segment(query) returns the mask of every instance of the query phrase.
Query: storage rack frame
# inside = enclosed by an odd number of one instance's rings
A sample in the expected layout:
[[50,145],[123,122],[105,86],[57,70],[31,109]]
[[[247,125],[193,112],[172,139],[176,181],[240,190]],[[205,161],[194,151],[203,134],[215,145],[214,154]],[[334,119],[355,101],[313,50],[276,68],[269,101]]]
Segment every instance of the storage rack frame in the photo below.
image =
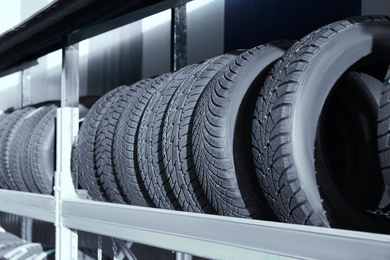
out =
[[[30,83],[25,75],[28,68],[36,63],[35,59],[56,49],[60,45],[63,51],[61,87],[61,105],[57,113],[57,168],[55,174],[54,196],[6,190],[0,190],[0,211],[53,223],[56,228],[56,259],[77,259],[78,243],[77,230],[89,232],[176,251],[176,259],[188,259],[192,255],[215,259],[263,259],[271,255],[289,258],[354,259],[390,259],[390,236],[372,233],[314,227],[237,218],[182,212],[93,201],[81,198],[72,183],[71,157],[78,130],[78,104],[79,86],[78,63],[78,42],[83,40],[167,9],[173,9],[172,29],[172,70],[185,66],[186,42],[182,40],[185,36],[185,4],[191,0],[166,0],[164,1],[146,1],[138,7],[121,12],[114,12],[103,19],[93,19],[83,23],[78,27],[67,26],[66,35],[60,42],[49,42],[40,50],[38,46],[29,53],[25,53],[12,57],[7,57],[8,46],[1,43],[8,40],[10,35],[22,44],[28,41],[18,29],[25,29],[32,24],[24,23],[15,29],[0,35],[0,77],[18,71],[22,71],[22,104],[29,104]],[[77,2],[73,0],[61,0],[55,2],[33,17],[43,17],[43,21],[51,20],[50,8],[54,8],[57,2]],[[91,6],[100,1],[86,0]],[[40,31],[48,32],[47,27]],[[58,34],[52,28],[51,33]]]

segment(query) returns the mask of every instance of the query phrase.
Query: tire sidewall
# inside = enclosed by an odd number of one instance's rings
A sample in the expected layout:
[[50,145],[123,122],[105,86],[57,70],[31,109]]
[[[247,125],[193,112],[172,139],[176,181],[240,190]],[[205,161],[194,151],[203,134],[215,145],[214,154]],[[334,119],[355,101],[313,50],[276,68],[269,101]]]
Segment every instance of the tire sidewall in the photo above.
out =
[[[373,53],[373,49],[378,52],[390,58],[390,24],[386,22],[372,22],[368,23],[357,24],[343,31],[320,48],[318,52],[313,56],[308,69],[300,75],[300,79],[293,104],[291,114],[291,152],[294,162],[298,179],[305,192],[308,202],[314,211],[326,226],[331,226],[328,219],[322,203],[323,199],[318,188],[318,184],[316,178],[316,171],[314,163],[314,147],[316,138],[317,128],[321,112],[327,97],[339,78],[355,64],[361,59]],[[374,46],[373,42],[385,41],[386,44]],[[332,194],[341,200],[345,199],[339,194]]]

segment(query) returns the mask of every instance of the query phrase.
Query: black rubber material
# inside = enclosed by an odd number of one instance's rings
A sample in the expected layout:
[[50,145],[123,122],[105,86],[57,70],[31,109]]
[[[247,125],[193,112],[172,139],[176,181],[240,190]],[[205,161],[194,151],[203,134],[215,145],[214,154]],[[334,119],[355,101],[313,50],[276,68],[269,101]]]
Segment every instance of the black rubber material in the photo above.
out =
[[169,177],[167,174],[163,160],[165,155],[162,149],[162,141],[164,122],[166,116],[168,105],[180,84],[200,65],[190,65],[174,73],[172,78],[164,83],[159,91],[154,92],[141,119],[137,143],[138,161],[140,168],[140,174],[146,188],[156,207],[167,209],[182,210],[178,200],[169,184]]
[[266,81],[265,86],[258,99],[253,126],[254,155],[259,180],[270,204],[281,220],[294,223],[322,226],[346,227],[351,229],[368,230],[375,232],[389,232],[389,222],[370,216],[364,211],[355,208],[331,182],[324,182],[323,173],[316,174],[314,148],[317,136],[317,127],[322,109],[326,99],[334,86],[343,74],[352,71],[364,72],[379,79],[386,74],[390,58],[390,25],[388,17],[380,16],[358,17],[333,23],[310,33],[289,49],[275,67],[272,75]]
[[21,168],[21,162],[23,154],[20,149],[25,141],[26,136],[28,131],[32,131],[26,127],[26,118],[30,115],[36,111],[33,108],[20,123],[17,127],[16,131],[11,140],[9,153],[10,155],[10,172],[13,179],[18,190],[28,192],[29,190],[23,180],[22,173],[23,168]]
[[322,110],[318,126],[317,137],[315,144],[315,165],[317,172],[318,184],[325,183],[330,186],[329,183],[335,183],[336,191],[329,191],[332,193],[340,192],[349,202],[362,211],[373,210],[377,209],[383,195],[384,185],[380,169],[377,140],[377,126],[378,106],[373,95],[369,95],[369,88],[358,73],[352,71],[342,76],[334,86],[326,101]]
[[221,215],[262,219],[276,219],[264,198],[256,178],[255,171],[251,157],[250,141],[251,117],[254,101],[252,97],[258,94],[265,78],[269,74],[272,64],[283,55],[285,51],[293,43],[290,41],[281,41],[276,44],[271,43],[253,48],[243,53],[217,74],[203,92],[196,106],[196,114],[194,119],[193,136],[193,151],[196,170],[203,188],[217,213]]
[[[8,111],[1,115],[0,116],[0,123],[1,121],[0,128],[0,146],[4,146],[2,144],[3,136],[4,136],[6,132],[6,128],[7,128],[10,122],[9,117],[11,116],[12,112],[13,111]],[[5,176],[1,167],[0,168],[0,188],[5,189],[9,189],[8,185],[6,183]]]
[[28,149],[30,161],[31,173],[40,193],[45,194],[51,194],[53,189],[53,182],[55,167],[55,154],[54,150],[55,128],[55,120],[57,113],[57,107],[54,105],[50,105],[44,116],[39,121],[32,132],[32,136],[28,144]]
[[207,198],[198,179],[194,164],[192,150],[192,135],[193,121],[195,114],[195,106],[200,96],[204,89],[217,72],[238,56],[230,53],[208,60],[193,70],[192,74],[185,79],[179,86],[172,98],[167,109],[163,131],[163,140],[162,145],[164,157],[164,164],[170,187],[184,211],[204,213],[216,213]]
[[156,207],[149,195],[148,191],[143,182],[140,171],[141,166],[138,163],[138,158],[137,143],[139,132],[140,123],[147,106],[153,94],[161,89],[163,84],[171,78],[173,74],[163,74],[157,78],[144,81],[145,85],[135,96],[127,97],[125,96],[117,102],[117,107],[114,108],[114,111],[122,111],[116,131],[114,133],[113,158],[114,168],[121,190],[125,196],[128,203],[132,205],[154,207]]
[[[33,130],[36,126],[41,118],[48,112],[50,105],[36,109],[27,115],[24,119],[21,126],[20,126],[15,134],[14,142],[11,146],[10,154],[13,154],[16,161],[13,161],[12,164],[14,165],[18,164],[18,166],[14,168],[12,173],[18,181],[16,183],[19,189],[23,190],[26,188],[31,192],[36,193],[40,193],[36,184],[34,180],[33,175],[31,171],[30,156],[28,148],[29,143],[33,135]],[[20,174],[22,178],[21,180],[19,174]],[[20,146],[16,145],[20,144]]]
[[11,246],[4,250],[1,250],[0,255],[1,259],[23,260],[32,259],[36,259],[43,251],[42,245],[37,243],[28,243],[23,241],[21,242],[16,243],[12,246]]
[[[28,113],[33,108],[26,108],[24,109],[20,109],[16,110],[8,116],[7,120],[9,121],[2,134],[0,140],[1,145],[0,152],[0,166],[1,174],[5,181],[8,188],[14,190],[18,190],[12,175],[11,173],[10,164],[11,157],[10,156],[11,141],[18,127],[21,123],[23,119]],[[19,153],[21,152],[19,149]]]
[[113,144],[114,134],[117,130],[117,126],[119,122],[120,117],[124,110],[123,106],[119,105],[123,103],[123,99],[129,99],[137,93],[137,91],[144,87],[150,80],[146,79],[136,83],[127,88],[125,92],[117,99],[111,103],[111,107],[107,111],[100,122],[96,133],[95,148],[95,158],[96,170],[99,177],[99,180],[109,200],[110,201],[118,203],[128,203],[126,200],[126,196],[120,187],[120,182],[117,177],[117,172],[114,171],[113,160]]
[[0,259],[33,259],[42,253],[43,253],[43,249],[41,244],[35,243],[29,243],[11,233],[4,232],[0,232]]
[[378,149],[380,158],[381,170],[382,174],[385,184],[385,192],[384,197],[385,195],[387,199],[387,203],[390,198],[390,80],[387,80],[383,86],[382,90],[382,94],[380,100],[380,105],[378,115]]
[[89,194],[94,200],[105,201],[110,201],[105,192],[99,180],[96,168],[95,148],[96,134],[100,123],[105,114],[108,110],[113,102],[114,102],[127,90],[128,86],[121,86],[107,93],[94,104],[86,116],[82,125],[81,126],[78,137],[77,152],[78,158],[79,182],[82,187],[87,190]]

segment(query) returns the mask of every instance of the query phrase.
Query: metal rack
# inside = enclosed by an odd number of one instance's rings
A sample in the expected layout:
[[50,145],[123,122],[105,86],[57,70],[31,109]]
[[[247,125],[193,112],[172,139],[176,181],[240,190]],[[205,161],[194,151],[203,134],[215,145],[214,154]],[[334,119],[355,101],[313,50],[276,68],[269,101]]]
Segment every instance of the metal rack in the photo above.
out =
[[[85,231],[207,258],[220,259],[261,259],[271,255],[288,258],[365,259],[390,259],[390,236],[377,234],[270,222],[173,211],[100,202],[82,199],[73,188],[70,163],[73,146],[77,137],[78,125],[78,42],[87,38],[169,8],[174,8],[173,31],[179,40],[185,30],[181,22],[185,17],[182,7],[189,1],[167,0],[165,1],[143,1],[144,4],[130,7],[126,5],[127,10],[115,10],[112,15],[107,15],[99,20],[93,19],[74,22],[80,26],[66,24],[66,33],[60,42],[49,40],[42,45],[32,42],[32,53],[23,53],[18,56],[7,56],[6,51],[15,47],[0,44],[0,60],[5,57],[0,69],[0,74],[5,75],[18,70],[22,70],[29,64],[34,64],[31,60],[60,46],[63,50],[63,58],[61,96],[61,106],[58,110],[57,119],[57,170],[55,174],[54,196],[4,190],[0,190],[0,203],[2,211],[53,223],[56,227],[56,259],[77,259],[78,242],[77,230]],[[65,7],[58,12],[55,5],[70,3],[72,12],[76,13],[89,7],[97,8],[98,1],[89,0],[77,8],[73,4],[77,1],[61,0],[54,3],[26,24],[32,28],[43,26],[42,22],[54,15],[60,20],[70,14]],[[12,31],[0,36],[0,43],[12,40],[22,45],[29,39],[22,35],[27,27],[22,24],[19,33]],[[173,41],[174,56],[173,61],[174,68],[182,67],[180,58],[185,51],[185,41]],[[62,24],[54,23],[59,29]],[[48,28],[40,27],[44,31]]]

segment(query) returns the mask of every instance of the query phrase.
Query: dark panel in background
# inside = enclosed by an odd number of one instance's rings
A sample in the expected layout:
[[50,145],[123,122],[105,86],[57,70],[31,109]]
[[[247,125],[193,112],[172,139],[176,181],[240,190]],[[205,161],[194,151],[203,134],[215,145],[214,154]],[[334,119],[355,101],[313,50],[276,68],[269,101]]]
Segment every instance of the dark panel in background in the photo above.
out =
[[273,40],[286,39],[299,39],[305,35],[318,28],[329,23],[345,18],[361,14],[361,0],[239,0],[225,0],[225,52],[232,51],[241,48],[250,48]]
[[136,22],[125,26],[90,39],[89,45],[88,70],[88,94],[101,95],[113,89],[122,85],[129,85],[141,79],[142,43],[141,22]]

